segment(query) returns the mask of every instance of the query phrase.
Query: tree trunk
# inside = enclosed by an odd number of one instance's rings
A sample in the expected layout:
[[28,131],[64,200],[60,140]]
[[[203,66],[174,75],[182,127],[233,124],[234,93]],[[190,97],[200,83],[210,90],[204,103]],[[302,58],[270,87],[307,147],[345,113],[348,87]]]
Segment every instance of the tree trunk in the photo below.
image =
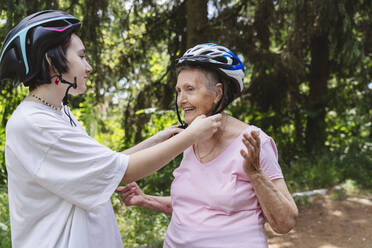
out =
[[318,150],[323,147],[326,138],[325,125],[325,116],[326,112],[325,108],[327,104],[327,83],[329,76],[329,51],[328,34],[326,33],[319,36],[313,37],[311,41],[311,54],[310,77],[310,91],[308,108],[308,112],[306,132],[306,150],[309,152],[314,151],[315,147]]
[[262,44],[260,44],[263,49],[264,50],[268,50],[270,46],[270,28],[269,28],[271,20],[273,15],[274,9],[273,1],[269,0],[263,0],[261,1],[260,1],[255,13],[255,17],[254,26],[257,33],[257,37],[261,43]]
[[190,48],[200,43],[208,42],[208,38],[205,31],[208,22],[207,15],[208,15],[207,8],[208,0],[186,0],[187,23],[187,48]]

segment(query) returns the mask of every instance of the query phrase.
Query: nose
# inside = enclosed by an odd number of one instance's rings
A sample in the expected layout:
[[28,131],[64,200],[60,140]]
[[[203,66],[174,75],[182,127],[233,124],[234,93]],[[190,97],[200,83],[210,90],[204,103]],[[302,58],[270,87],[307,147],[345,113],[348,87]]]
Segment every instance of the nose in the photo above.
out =
[[180,90],[177,94],[177,103],[179,106],[183,103],[187,102],[186,94],[185,94],[181,91]]
[[87,61],[86,64],[86,73],[88,74],[92,72],[93,70],[89,63]]

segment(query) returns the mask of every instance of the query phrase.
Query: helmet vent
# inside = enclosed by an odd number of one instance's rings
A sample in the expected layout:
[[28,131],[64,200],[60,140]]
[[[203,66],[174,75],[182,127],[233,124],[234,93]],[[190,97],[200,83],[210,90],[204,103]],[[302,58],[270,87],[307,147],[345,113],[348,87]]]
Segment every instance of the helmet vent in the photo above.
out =
[[69,25],[69,23],[63,20],[55,20],[57,21],[53,21],[45,23],[41,26],[45,27],[64,27],[68,25]]
[[214,58],[215,60],[220,62],[223,63],[227,63],[228,62],[226,58],[224,57],[219,56],[221,57],[216,57]]

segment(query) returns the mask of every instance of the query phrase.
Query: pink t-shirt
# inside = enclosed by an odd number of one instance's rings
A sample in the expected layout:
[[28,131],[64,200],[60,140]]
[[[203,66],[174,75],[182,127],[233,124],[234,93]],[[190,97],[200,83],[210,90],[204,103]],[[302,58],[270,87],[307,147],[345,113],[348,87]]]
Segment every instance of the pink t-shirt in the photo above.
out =
[[260,129],[254,126],[249,126],[233,142],[228,148],[211,161],[206,163],[201,163],[196,157],[192,146],[185,150],[181,164],[173,173],[175,178],[171,186],[172,209],[173,208],[171,223],[168,228],[163,247],[191,248],[226,247],[233,248],[254,247],[260,248],[267,247],[266,236],[263,227],[264,217],[253,188],[242,167],[243,159],[240,153],[241,149],[247,150],[242,142],[242,135],[257,129],[260,133],[261,145],[260,162],[264,173],[272,180],[283,177],[278,161],[277,149],[273,140]]

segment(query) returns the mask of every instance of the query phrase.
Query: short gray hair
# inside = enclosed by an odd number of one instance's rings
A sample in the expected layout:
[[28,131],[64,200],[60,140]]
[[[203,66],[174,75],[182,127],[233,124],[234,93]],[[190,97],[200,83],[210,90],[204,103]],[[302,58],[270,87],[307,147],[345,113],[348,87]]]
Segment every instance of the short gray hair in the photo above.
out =
[[207,84],[206,85],[207,89],[211,92],[216,93],[216,85],[220,82],[223,86],[223,96],[222,101],[220,106],[223,106],[222,110],[230,104],[233,99],[233,94],[232,96],[233,89],[230,87],[234,84],[231,81],[231,79],[218,72],[217,70],[208,68],[202,66],[196,65],[183,65],[176,68],[176,75],[178,76],[182,70],[189,69],[197,69],[201,71],[203,73],[207,80]]
[[206,86],[208,90],[212,92],[216,92],[216,87],[215,87],[217,83],[222,83],[219,75],[217,71],[209,69],[207,69],[203,67],[195,65],[183,65],[179,67],[177,67],[176,72],[177,76],[179,75],[182,70],[189,69],[197,69],[201,71],[204,75],[207,80],[207,82]]

